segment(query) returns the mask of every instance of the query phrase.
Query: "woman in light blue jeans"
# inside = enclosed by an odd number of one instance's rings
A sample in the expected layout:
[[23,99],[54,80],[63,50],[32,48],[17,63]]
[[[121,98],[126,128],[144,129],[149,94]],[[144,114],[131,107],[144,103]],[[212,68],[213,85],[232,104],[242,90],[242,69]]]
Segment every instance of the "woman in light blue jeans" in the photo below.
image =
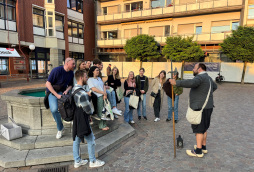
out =
[[124,95],[125,108],[124,115],[124,121],[128,123],[134,124],[135,122],[133,120],[133,110],[134,109],[130,108],[129,104],[130,96],[133,92],[135,92],[136,85],[134,77],[134,72],[130,71],[132,72],[129,72],[128,78],[125,80],[124,85],[124,90],[125,88]]

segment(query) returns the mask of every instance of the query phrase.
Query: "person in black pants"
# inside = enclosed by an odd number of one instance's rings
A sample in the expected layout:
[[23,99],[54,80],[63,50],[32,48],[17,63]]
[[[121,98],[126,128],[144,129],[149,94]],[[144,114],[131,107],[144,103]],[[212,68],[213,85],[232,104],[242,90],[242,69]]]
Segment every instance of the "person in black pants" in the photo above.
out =
[[164,90],[162,89],[164,82],[165,84],[166,78],[166,72],[163,70],[162,70],[157,77],[154,78],[151,85],[152,90],[151,91],[150,101],[149,102],[150,106],[154,108],[155,119],[154,122],[156,122],[160,120],[160,111],[163,100],[164,94]]

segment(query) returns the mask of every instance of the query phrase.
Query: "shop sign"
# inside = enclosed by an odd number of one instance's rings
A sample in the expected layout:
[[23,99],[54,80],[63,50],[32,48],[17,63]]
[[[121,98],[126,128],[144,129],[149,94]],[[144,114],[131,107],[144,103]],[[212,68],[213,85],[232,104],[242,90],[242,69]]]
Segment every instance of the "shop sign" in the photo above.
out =
[[13,48],[0,48],[0,57],[20,57],[20,56],[17,51]]

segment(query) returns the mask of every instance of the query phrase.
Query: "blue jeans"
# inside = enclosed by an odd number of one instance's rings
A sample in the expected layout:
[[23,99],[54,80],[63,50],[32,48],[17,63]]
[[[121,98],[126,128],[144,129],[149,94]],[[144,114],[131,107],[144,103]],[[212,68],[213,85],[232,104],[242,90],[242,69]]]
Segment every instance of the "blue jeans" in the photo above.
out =
[[129,122],[133,120],[133,109],[130,109],[129,106],[129,101],[130,97],[124,97],[125,107],[124,116],[124,120],[125,122]]
[[[174,112],[175,120],[178,120],[178,109],[179,95],[177,95],[175,96],[174,105]],[[172,119],[172,99],[168,96],[167,95],[168,99],[168,119]]]
[[143,117],[146,117],[146,94],[143,94],[143,100],[140,100],[138,106],[137,113],[138,111],[138,116],[141,116],[141,104],[142,106],[142,113]]
[[110,101],[111,107],[111,108],[116,107],[116,97],[114,89],[111,93],[109,90],[106,90],[108,100]]
[[[61,131],[63,128],[63,124],[61,118],[61,116],[58,110],[58,101],[57,97],[56,97],[51,93],[50,93],[48,98],[49,104],[50,109],[54,119],[55,119],[57,126],[58,131]],[[62,95],[62,92],[57,93],[61,95]]]
[[[91,132],[91,134],[87,136],[84,136],[85,140],[87,141],[88,149],[88,153],[90,162],[94,162],[96,161],[95,152],[95,138],[93,132]],[[79,151],[81,139],[80,138],[76,136],[75,141],[73,143],[73,154],[74,160],[77,164],[78,163],[82,160],[81,159],[79,155],[80,152]]]

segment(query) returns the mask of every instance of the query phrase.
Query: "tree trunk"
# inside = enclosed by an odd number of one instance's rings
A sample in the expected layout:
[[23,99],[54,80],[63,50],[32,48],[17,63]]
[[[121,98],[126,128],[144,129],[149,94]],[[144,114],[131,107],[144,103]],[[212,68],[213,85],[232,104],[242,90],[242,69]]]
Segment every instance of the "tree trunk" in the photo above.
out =
[[183,81],[184,68],[185,61],[183,59],[182,63],[181,74],[181,78]]
[[142,58],[140,61],[140,68],[138,69],[142,68]]
[[244,62],[244,66],[241,80],[241,84],[244,84],[244,79],[247,65],[247,62]]

